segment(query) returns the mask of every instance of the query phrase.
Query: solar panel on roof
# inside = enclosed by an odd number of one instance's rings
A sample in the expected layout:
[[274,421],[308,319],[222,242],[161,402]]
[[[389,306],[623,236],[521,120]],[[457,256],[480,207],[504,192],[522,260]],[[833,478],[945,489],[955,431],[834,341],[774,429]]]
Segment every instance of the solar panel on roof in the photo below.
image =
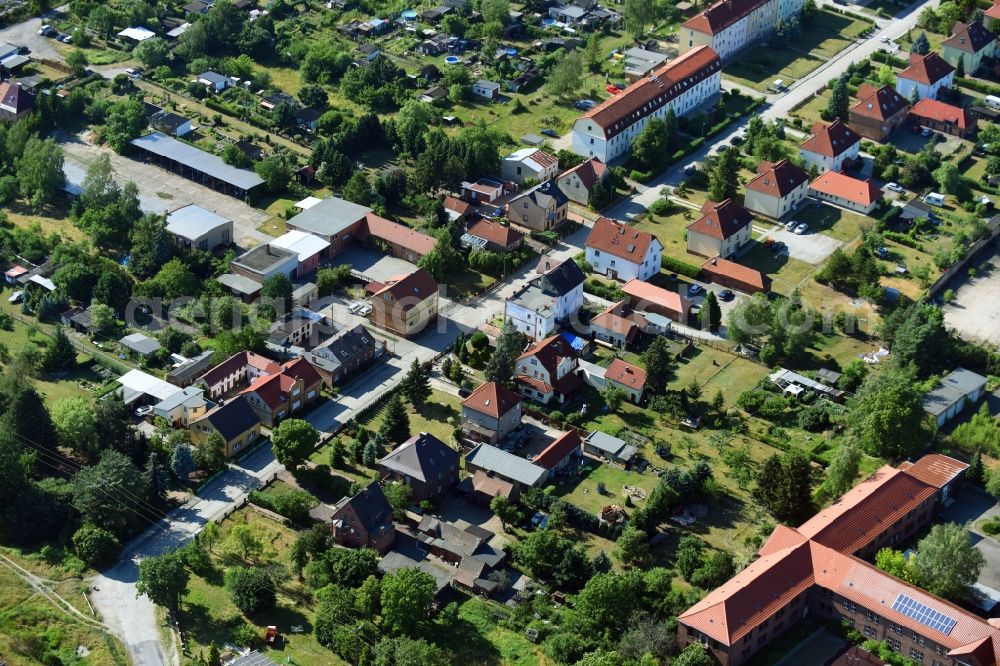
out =
[[930,608],[901,593],[892,606],[893,610],[923,625],[931,628],[945,635],[949,635],[958,622],[945,614]]

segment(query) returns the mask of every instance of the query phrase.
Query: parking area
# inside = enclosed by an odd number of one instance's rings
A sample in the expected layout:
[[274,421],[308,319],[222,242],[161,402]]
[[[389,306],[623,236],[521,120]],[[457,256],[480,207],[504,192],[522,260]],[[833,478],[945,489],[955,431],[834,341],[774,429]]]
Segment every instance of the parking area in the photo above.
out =
[[349,265],[353,270],[357,271],[371,280],[382,282],[392,277],[412,272],[416,268],[414,264],[385,254],[377,250],[362,247],[352,244],[340,253],[331,261],[329,265]]
[[765,234],[777,242],[783,242],[787,248],[787,252],[790,257],[814,265],[820,264],[828,258],[833,251],[842,245],[842,241],[822,233],[818,233],[811,229],[800,235],[787,231],[782,225],[774,224]]
[[955,293],[953,300],[944,306],[945,324],[964,338],[996,345],[1000,344],[1000,257],[995,255],[978,266],[976,277],[968,278],[966,274],[962,275],[963,280],[951,287]]

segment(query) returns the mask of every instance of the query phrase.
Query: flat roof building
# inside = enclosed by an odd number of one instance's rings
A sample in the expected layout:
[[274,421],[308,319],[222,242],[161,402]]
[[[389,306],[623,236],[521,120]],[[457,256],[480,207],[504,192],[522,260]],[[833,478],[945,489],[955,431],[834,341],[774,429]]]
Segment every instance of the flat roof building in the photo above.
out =
[[166,230],[174,239],[176,245],[183,250],[197,249],[207,251],[221,245],[228,245],[232,242],[233,222],[199,206],[192,204],[177,209],[168,214]]
[[242,199],[248,196],[264,183],[263,179],[252,171],[231,166],[218,157],[158,132],[145,135],[129,142],[146,158],[169,170],[222,193]]
[[231,264],[231,271],[262,284],[267,278],[280,273],[294,279],[298,265],[298,255],[294,252],[268,244],[263,244],[253,248],[234,260]]

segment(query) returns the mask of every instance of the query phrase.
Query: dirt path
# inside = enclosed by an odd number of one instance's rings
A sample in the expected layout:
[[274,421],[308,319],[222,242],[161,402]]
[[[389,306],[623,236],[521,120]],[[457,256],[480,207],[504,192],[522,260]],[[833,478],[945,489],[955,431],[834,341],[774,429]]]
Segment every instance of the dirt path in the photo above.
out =
[[99,621],[84,614],[47,585],[56,582],[41,578],[22,567],[2,554],[0,554],[0,564],[12,571],[28,584],[34,591],[47,599],[52,605],[73,618],[93,627],[104,629],[104,625]]

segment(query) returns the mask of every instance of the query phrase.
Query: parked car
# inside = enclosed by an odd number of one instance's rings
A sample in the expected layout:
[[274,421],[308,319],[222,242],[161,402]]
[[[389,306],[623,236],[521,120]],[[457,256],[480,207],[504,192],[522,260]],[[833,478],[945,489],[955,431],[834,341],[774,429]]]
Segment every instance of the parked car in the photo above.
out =
[[470,388],[460,387],[458,393],[459,397],[464,399],[470,396],[472,392]]
[[593,108],[597,103],[593,100],[589,99],[585,99],[576,103],[575,106],[578,109],[584,111],[588,111]]
[[933,132],[932,131],[931,129],[927,127],[923,127],[920,133],[922,137],[927,137],[931,136]]
[[38,31],[38,35],[45,36],[49,36],[53,31],[53,30],[50,24],[43,24]]
[[800,235],[805,234],[808,229],[808,224],[804,223],[800,223],[795,227],[793,231],[796,235]]
[[885,259],[889,257],[889,252],[887,248],[881,245],[875,252],[876,256],[880,258]]
[[694,296],[700,293],[702,289],[701,285],[697,284],[692,284],[688,286],[687,292],[689,296]]
[[14,292],[8,299],[8,303],[15,304],[20,303],[23,297],[24,292],[19,290]]
[[150,405],[141,406],[135,410],[135,415],[138,417],[144,417],[149,414],[153,412],[153,407]]
[[728,289],[723,289],[719,294],[719,299],[726,302],[730,301],[734,299],[734,294],[732,290]]
[[788,231],[793,231],[799,223],[794,220],[792,220],[785,224],[785,230]]
[[771,251],[777,254],[782,252],[786,247],[784,242],[780,241],[776,241],[770,245]]
[[886,184],[886,189],[896,192],[901,193],[905,191],[903,187],[898,184],[894,182],[890,182]]
[[540,130],[540,134],[554,138],[558,138],[560,136],[557,132],[549,128],[545,128]]
[[686,176],[690,176],[697,172],[697,163],[691,163],[684,167],[684,173]]

